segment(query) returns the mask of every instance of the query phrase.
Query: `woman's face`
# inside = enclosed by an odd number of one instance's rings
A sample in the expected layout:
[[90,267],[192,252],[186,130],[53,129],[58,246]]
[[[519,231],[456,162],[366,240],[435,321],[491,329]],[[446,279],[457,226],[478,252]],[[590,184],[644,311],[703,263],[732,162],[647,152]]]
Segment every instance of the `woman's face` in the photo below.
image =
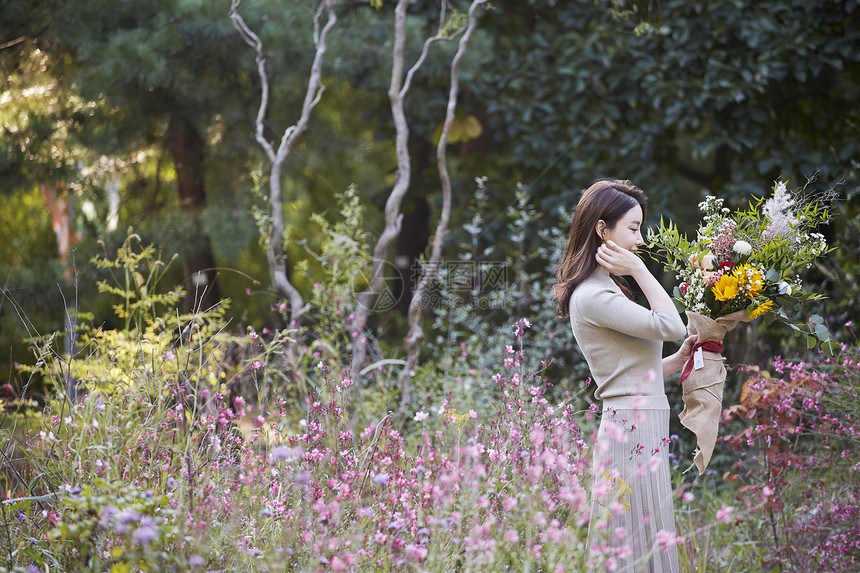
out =
[[611,240],[624,249],[635,252],[640,245],[644,243],[641,233],[641,228],[643,217],[641,206],[637,204],[625,213],[617,223],[614,229],[609,229],[607,226],[602,229],[598,228],[598,232],[602,237],[604,241]]

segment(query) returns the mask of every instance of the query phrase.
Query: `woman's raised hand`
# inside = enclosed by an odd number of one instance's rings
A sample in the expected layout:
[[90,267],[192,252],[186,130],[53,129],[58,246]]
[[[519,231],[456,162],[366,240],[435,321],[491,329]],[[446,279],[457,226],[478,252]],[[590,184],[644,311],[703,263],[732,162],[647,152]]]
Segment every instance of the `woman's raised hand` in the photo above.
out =
[[598,249],[596,255],[597,262],[611,273],[619,276],[628,275],[634,275],[646,269],[643,261],[631,251],[621,248],[617,244],[610,240],[601,245]]

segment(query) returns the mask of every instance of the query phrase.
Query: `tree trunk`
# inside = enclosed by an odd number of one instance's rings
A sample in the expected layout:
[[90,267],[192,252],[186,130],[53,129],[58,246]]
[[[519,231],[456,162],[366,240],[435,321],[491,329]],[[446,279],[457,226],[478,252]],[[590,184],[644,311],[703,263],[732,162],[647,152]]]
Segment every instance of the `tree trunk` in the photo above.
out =
[[217,285],[215,265],[210,238],[203,230],[201,216],[205,204],[204,167],[205,142],[195,124],[188,117],[172,116],[167,130],[166,141],[174,160],[178,189],[182,210],[186,217],[186,225],[183,229],[186,297],[183,302],[183,312],[192,312],[209,309],[220,301],[220,290]]

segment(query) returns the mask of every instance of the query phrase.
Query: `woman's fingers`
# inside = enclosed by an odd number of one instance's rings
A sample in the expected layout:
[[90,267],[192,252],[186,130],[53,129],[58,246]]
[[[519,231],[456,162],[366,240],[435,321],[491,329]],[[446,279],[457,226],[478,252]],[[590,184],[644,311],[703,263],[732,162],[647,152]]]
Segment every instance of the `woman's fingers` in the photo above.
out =
[[692,348],[698,339],[697,335],[691,335],[683,342],[680,349],[680,353],[683,358],[688,358],[691,353]]
[[634,272],[641,261],[635,254],[620,247],[612,241],[608,241],[599,247],[596,255],[598,263],[614,274],[621,275],[628,275]]
[[618,275],[622,269],[621,261],[619,259],[618,252],[607,245],[603,244],[598,249],[596,255],[598,263],[605,267],[611,272]]
[[615,265],[614,260],[610,251],[606,249],[604,245],[601,245],[598,249],[596,253],[596,257],[598,264],[606,268],[611,272],[615,272],[617,270]]

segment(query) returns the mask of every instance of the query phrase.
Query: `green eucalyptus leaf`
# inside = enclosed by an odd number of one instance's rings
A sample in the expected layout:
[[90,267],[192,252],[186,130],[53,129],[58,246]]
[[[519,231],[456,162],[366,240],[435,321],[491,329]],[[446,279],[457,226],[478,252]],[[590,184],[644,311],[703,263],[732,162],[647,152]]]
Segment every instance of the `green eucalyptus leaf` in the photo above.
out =
[[829,356],[834,356],[840,352],[840,344],[832,340],[828,340],[822,343],[822,350]]

